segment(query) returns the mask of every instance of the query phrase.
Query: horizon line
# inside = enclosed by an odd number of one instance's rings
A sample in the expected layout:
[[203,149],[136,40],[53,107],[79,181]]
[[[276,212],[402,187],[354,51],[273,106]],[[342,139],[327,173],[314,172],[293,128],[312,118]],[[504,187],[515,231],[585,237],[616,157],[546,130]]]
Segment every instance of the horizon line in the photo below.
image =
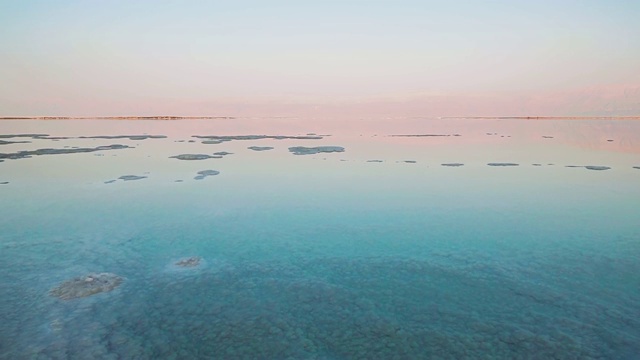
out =
[[[155,115],[153,116],[0,116],[0,120],[80,120],[87,119],[110,120],[186,120],[209,119],[226,119],[249,118],[300,118],[300,116],[204,116],[190,116],[168,115]],[[593,116],[399,116],[402,118],[423,118],[452,119],[499,119],[522,120],[542,120],[549,119],[572,120],[586,120],[590,119],[613,120],[640,120],[640,115],[634,116],[601,116],[595,115]],[[382,116],[385,118],[395,118],[392,116]]]

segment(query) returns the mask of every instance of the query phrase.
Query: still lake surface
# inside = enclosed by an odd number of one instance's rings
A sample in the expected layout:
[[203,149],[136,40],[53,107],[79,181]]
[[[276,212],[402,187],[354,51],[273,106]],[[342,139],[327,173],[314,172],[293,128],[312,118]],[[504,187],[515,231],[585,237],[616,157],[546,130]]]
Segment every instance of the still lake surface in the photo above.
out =
[[[402,119],[367,119],[344,121],[337,119],[229,119],[158,121],[92,120],[0,121],[0,298],[0,359],[413,359],[426,358],[637,359],[640,355],[640,122],[596,120]],[[88,274],[110,273],[122,280],[117,287],[85,297],[62,299],[51,291],[73,278],[89,282]],[[344,147],[343,152],[294,155],[288,147]],[[172,155],[211,155],[203,160],[180,160]],[[163,135],[157,138],[123,136]]]

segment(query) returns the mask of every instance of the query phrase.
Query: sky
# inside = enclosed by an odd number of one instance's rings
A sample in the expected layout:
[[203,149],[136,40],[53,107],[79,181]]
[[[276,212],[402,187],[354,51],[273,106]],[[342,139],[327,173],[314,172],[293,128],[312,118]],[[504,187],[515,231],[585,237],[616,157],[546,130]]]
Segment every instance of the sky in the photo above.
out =
[[545,115],[568,116],[593,115],[640,115],[640,17],[640,0],[474,1],[469,0],[323,1],[178,1],[0,0],[0,116],[57,115],[62,116],[105,115],[320,116],[472,116]]

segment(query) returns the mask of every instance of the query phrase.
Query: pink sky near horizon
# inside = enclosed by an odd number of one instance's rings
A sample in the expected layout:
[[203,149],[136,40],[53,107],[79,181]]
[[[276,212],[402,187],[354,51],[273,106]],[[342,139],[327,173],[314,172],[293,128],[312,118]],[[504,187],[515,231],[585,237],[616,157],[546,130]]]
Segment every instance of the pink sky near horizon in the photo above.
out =
[[208,2],[121,1],[95,2],[27,0],[5,4],[0,19],[0,116],[140,116],[161,115],[353,117],[385,116],[640,116],[640,4],[619,0],[599,2],[541,0],[534,2],[452,0],[448,2],[429,0],[306,2],[279,0],[272,1]]
[[225,98],[202,99],[192,98],[128,98],[108,100],[88,94],[81,99],[60,97],[36,98],[14,103],[16,108],[34,109],[29,112],[0,114],[6,116],[135,116],[173,115],[178,116],[218,116],[263,117],[285,116],[310,117],[421,117],[472,116],[640,116],[640,85],[610,85],[560,91],[510,93],[446,94],[416,94],[354,98],[305,98],[289,97]]

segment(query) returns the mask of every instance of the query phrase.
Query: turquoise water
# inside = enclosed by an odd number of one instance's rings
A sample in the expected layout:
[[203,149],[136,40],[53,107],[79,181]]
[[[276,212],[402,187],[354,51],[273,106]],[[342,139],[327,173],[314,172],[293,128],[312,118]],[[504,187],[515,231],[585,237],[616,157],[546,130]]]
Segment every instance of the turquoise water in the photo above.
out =
[[[50,155],[0,162],[0,194],[0,273],[0,359],[156,359],[160,358],[279,359],[396,359],[437,358],[636,359],[640,351],[640,171],[629,166],[638,154],[574,147],[575,157],[537,168],[522,160],[529,154],[520,140],[480,158],[472,148],[453,154],[443,145],[393,143],[375,155],[362,157],[378,140],[357,141],[337,134],[317,144],[345,146],[346,152],[299,157],[287,153],[286,146],[307,145],[293,140],[261,141],[212,145],[174,143],[183,137],[168,135],[167,140],[123,141],[136,149],[90,154]],[[68,279],[96,272],[111,272],[125,279],[114,291],[66,301],[50,296],[48,291]],[[234,154],[222,159],[182,162],[167,156],[188,152],[176,146],[188,146],[202,153],[232,149]],[[563,167],[570,164],[591,165],[594,158],[613,169],[598,171]],[[520,166],[512,168],[488,167],[486,163],[503,160],[505,150]],[[197,268],[178,268],[174,262],[193,255],[203,259]],[[447,169],[431,157],[448,157],[466,166]],[[217,169],[221,174],[194,181],[198,170]],[[34,148],[61,147],[66,144],[34,139]],[[127,174],[148,176],[140,180],[103,183]],[[245,149],[253,144],[275,146],[274,150],[258,153]],[[373,157],[384,157],[384,163],[366,163]],[[549,150],[550,157],[567,144]],[[4,129],[2,133],[16,133],[19,128]],[[97,146],[115,142],[103,139]],[[400,161],[418,159],[415,164]]]

